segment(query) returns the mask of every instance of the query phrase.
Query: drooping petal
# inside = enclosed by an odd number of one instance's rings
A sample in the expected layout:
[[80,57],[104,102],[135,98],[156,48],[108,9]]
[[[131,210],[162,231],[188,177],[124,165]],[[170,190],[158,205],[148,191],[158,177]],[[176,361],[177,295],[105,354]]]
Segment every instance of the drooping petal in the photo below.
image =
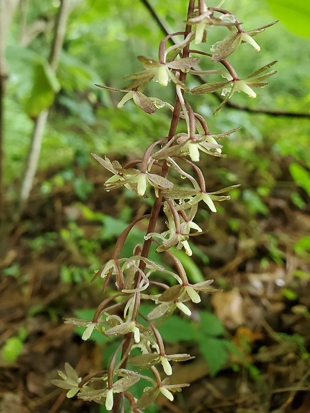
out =
[[185,314],[189,316],[191,315],[191,310],[184,304],[180,302],[176,303],[177,308],[179,308],[179,310],[180,310]]
[[164,370],[167,375],[172,375],[172,368],[168,360],[164,357],[160,357],[160,360]]
[[131,91],[127,93],[121,100],[117,105],[117,108],[120,109],[123,107],[126,102],[132,99],[133,99],[134,92],[132,91]]
[[193,162],[199,162],[200,158],[199,156],[199,152],[198,145],[194,143],[189,143],[189,153],[190,157]]
[[110,389],[107,391],[106,398],[105,406],[108,411],[112,410],[113,406],[113,389]]
[[201,299],[199,295],[194,289],[193,287],[187,286],[186,285],[185,289],[187,293],[191,299],[194,303],[198,303],[202,300]]
[[159,388],[161,393],[169,400],[172,401],[174,400],[174,396],[173,395],[168,389],[164,387],[161,387]]
[[260,47],[257,43],[253,38],[253,37],[245,33],[242,33],[241,36],[241,40],[247,43],[248,43],[258,52],[260,51]]
[[208,206],[212,212],[217,212],[217,211],[213,202],[211,198],[207,193],[203,193],[202,195],[202,199]]
[[83,333],[82,338],[82,339],[86,341],[88,339],[89,339],[95,327],[95,324],[93,323],[89,325],[88,326]]

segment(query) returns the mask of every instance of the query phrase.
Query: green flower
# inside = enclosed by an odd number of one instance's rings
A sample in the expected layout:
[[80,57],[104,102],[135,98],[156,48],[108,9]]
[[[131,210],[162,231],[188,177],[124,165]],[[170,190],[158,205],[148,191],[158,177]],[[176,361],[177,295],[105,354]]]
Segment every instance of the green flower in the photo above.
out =
[[273,70],[263,75],[261,75],[262,72],[274,65],[278,61],[273,61],[260,69],[256,71],[249,76],[245,78],[241,79],[237,78],[233,78],[229,72],[225,74],[227,81],[216,82],[212,83],[206,83],[195,88],[191,90],[191,93],[195,95],[213,93],[219,89],[223,89],[222,94],[226,97],[219,107],[218,107],[214,113],[215,114],[224,106],[227,101],[236,91],[238,92],[242,91],[252,98],[256,98],[256,93],[252,89],[252,87],[263,87],[268,84],[264,80],[277,73],[275,70]]
[[257,43],[252,37],[262,32],[267,28],[277,23],[277,21],[261,27],[250,31],[244,32],[232,30],[234,32],[223,40],[215,43],[211,48],[212,56],[211,60],[214,62],[218,62],[225,59],[233,53],[239,47],[241,43],[248,43],[258,52],[260,51],[260,47]]
[[139,87],[134,89],[118,89],[102,85],[98,85],[96,84],[95,86],[108,90],[121,92],[125,92],[126,94],[117,105],[117,108],[121,109],[127,101],[131,100],[132,99],[136,105],[146,113],[151,114],[155,112],[156,111],[156,107],[150,98],[146,96],[142,93],[145,87],[145,84],[143,84]]
[[111,162],[106,156],[105,159],[100,157],[95,154],[92,154],[93,158],[114,175],[105,182],[105,186],[107,187],[107,191],[120,188],[120,187],[124,186],[129,189],[137,195],[141,197],[147,197],[145,194],[148,184],[154,187],[156,195],[159,189],[163,189],[172,188],[173,184],[167,179],[158,175],[147,172],[142,172],[136,169],[132,168],[125,169],[116,161]]
[[129,361],[128,361],[130,365],[144,369],[148,368],[156,364],[161,363],[163,368],[166,375],[172,375],[172,369],[169,361],[176,361],[174,362],[186,361],[192,358],[189,354],[173,354],[171,355],[161,354],[157,353],[151,353],[143,354],[136,356],[130,356]]
[[61,380],[51,380],[51,383],[58,387],[62,388],[63,389],[68,389],[67,396],[68,398],[72,398],[75,395],[80,391],[82,390],[82,387],[79,387],[79,383],[81,382],[82,378],[79,378],[76,372],[69,363],[65,363],[65,368],[66,374],[61,371],[58,371],[58,375],[63,379]]
[[194,12],[192,16],[186,21],[187,24],[196,26],[195,35],[195,44],[206,43],[206,31],[213,26],[224,26],[229,27],[233,25],[234,27],[237,23],[234,20],[233,16],[223,15],[220,17],[215,17],[213,11],[204,4],[204,10],[200,15],[198,11]]
[[142,395],[135,405],[133,409],[139,409],[143,410],[152,404],[161,393],[165,397],[172,402],[174,399],[172,392],[180,392],[184,386],[185,387],[189,386],[189,384],[182,384],[170,385],[168,379],[164,379],[161,385],[162,386],[150,387],[145,388]]
[[112,387],[101,390],[87,389],[83,388],[79,395],[79,398],[88,401],[94,401],[101,404],[105,404],[106,410],[111,411],[113,407],[114,403],[114,393],[123,393],[140,380],[140,376],[133,374],[122,378],[113,383]]
[[140,86],[141,85],[146,84],[152,80],[159,83],[162,86],[167,86],[170,80],[188,92],[188,88],[173,74],[171,70],[177,71],[190,69],[190,68],[199,64],[201,58],[195,58],[191,57],[185,58],[181,58],[177,60],[169,62],[158,62],[152,59],[147,58],[143,56],[139,56],[138,58],[143,65],[146,70],[142,72],[136,73],[125,77],[125,79],[129,79],[134,81],[128,86],[128,89],[132,89]]

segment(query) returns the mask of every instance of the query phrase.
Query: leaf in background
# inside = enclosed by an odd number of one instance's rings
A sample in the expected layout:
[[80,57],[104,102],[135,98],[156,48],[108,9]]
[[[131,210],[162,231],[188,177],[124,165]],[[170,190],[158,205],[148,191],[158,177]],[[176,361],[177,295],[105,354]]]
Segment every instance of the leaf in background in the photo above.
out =
[[[94,315],[95,311],[95,309],[84,309],[80,310],[75,310],[74,313],[76,316],[82,320],[89,321],[91,321]],[[89,341],[94,341],[98,344],[102,344],[110,340],[102,334],[97,330],[95,329],[88,340]],[[81,338],[85,330],[85,327],[75,327],[74,331],[75,331]]]
[[266,0],[272,12],[277,19],[292,32],[297,35],[303,37],[310,37],[310,27],[309,23],[310,17],[310,3],[307,1],[283,0]]
[[254,192],[250,190],[246,189],[243,193],[243,198],[250,212],[255,213],[267,214],[268,213],[268,209],[265,204],[261,201],[260,197]]
[[38,62],[35,67],[34,76],[35,76],[33,85],[30,97],[24,101],[24,105],[25,111],[32,119],[39,115],[40,112],[49,108],[52,104],[54,100],[55,94],[59,91],[60,87],[59,83],[54,72],[50,66],[46,63]]
[[310,197],[310,173],[300,165],[296,163],[291,163],[289,169],[291,174],[296,184],[303,188],[307,193]]
[[22,350],[23,344],[19,337],[10,337],[6,342],[3,347],[1,351],[1,355],[4,360],[8,362],[13,362],[17,359],[20,354]]
[[223,334],[225,330],[223,325],[222,323],[217,316],[209,312],[205,311],[201,312],[199,312],[200,320],[200,331],[204,334],[211,336],[218,336]]
[[228,355],[226,347],[226,340],[209,337],[207,337],[200,341],[199,346],[201,354],[203,355],[207,362],[209,367],[211,376],[215,375],[227,361]]
[[205,281],[204,277],[198,266],[197,266],[193,260],[182,251],[178,251],[177,252],[175,248],[172,248],[171,251],[181,262],[187,274],[188,278],[191,283],[199,283]]
[[164,341],[173,342],[184,341],[195,340],[197,337],[197,330],[191,322],[176,316],[172,315],[164,324],[159,327],[160,332]]

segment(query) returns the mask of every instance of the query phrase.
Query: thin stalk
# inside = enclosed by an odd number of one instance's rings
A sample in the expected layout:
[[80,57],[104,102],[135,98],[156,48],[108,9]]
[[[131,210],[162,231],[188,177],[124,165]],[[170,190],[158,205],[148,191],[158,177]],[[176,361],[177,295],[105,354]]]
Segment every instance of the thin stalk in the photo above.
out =
[[[49,109],[41,111],[36,119],[31,140],[25,175],[21,185],[21,190],[19,202],[19,207],[16,215],[15,220],[18,221],[28,201],[37,169],[41,150],[43,136],[48,117]],[[67,21],[70,11],[70,0],[61,0],[60,6],[58,12],[54,35],[49,58],[49,63],[52,69],[56,71],[59,61],[59,59],[63,44]]]
[[[154,232],[158,218],[162,203],[162,199],[161,190],[158,191],[158,196],[155,201],[153,206],[147,232],[147,234]],[[180,117],[181,107],[180,99],[177,96],[172,116],[168,137],[168,142],[175,135]],[[147,258],[149,253],[152,240],[151,238],[144,241],[143,248],[140,256]],[[114,403],[112,413],[118,413],[121,399],[121,394],[115,394]],[[123,354],[126,352],[131,340],[132,333],[126,334],[126,341],[123,347]],[[160,375],[155,367],[150,367],[153,373],[159,386],[161,385]],[[188,19],[194,9],[195,4],[195,0],[189,0],[189,4],[187,18]],[[164,178],[167,174],[169,168],[166,161],[164,161],[161,174]],[[182,58],[189,57],[189,44],[183,49]],[[180,72],[180,81],[185,83],[186,77],[186,72]],[[186,28],[184,38],[186,38],[191,31],[191,26],[186,24]],[[144,271],[146,267],[145,261],[141,261],[139,266],[142,271]],[[127,357],[123,363],[122,368],[125,368],[127,364]],[[138,286],[140,282],[140,276],[138,276],[136,286]]]

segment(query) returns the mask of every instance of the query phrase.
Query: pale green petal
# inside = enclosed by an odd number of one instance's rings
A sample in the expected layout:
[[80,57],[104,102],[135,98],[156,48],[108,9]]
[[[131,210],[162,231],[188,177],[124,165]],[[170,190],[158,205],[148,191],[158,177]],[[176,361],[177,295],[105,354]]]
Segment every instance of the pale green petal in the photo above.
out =
[[106,398],[105,406],[108,411],[111,411],[113,407],[113,389],[110,389],[107,391]]
[[176,304],[177,308],[179,308],[179,310],[180,310],[185,314],[189,316],[191,315],[191,310],[184,304],[179,302],[177,303]]
[[138,175],[137,182],[137,192],[139,196],[144,196],[146,190],[147,184],[147,174],[145,173],[141,173]]
[[134,339],[136,343],[139,343],[140,341],[140,331],[138,327],[134,326],[132,330],[132,331],[134,334]]
[[235,83],[236,90],[241,91],[242,91],[248,95],[248,96],[252,98],[256,98],[257,94],[245,83],[245,81],[240,80]]
[[203,193],[202,196],[203,201],[206,203],[212,212],[217,212],[214,204],[211,198],[207,193]]
[[161,363],[166,374],[168,375],[172,375],[172,368],[169,362],[165,357],[161,357],[160,360]]
[[185,289],[187,293],[191,299],[194,303],[198,303],[202,300],[201,299],[199,295],[194,289],[193,287],[186,286]]
[[168,399],[171,401],[175,400],[174,399],[174,396],[173,395],[168,389],[164,387],[161,387],[159,388],[161,393]]
[[121,109],[127,101],[133,98],[133,96],[134,92],[132,91],[131,91],[127,93],[121,100],[117,105],[117,108]]
[[245,33],[242,33],[241,36],[242,41],[243,41],[250,44],[258,53],[260,51],[260,47],[257,43],[253,38],[253,37]]
[[190,157],[193,162],[199,162],[200,158],[199,157],[199,152],[198,145],[193,143],[189,143],[189,153]]
[[85,330],[82,336],[83,341],[84,340],[87,340],[91,335],[95,327],[95,324],[93,323],[89,325]]
[[196,25],[196,31],[195,40],[195,44],[200,44],[202,42],[204,30],[205,28],[205,23],[206,22],[202,21]]

